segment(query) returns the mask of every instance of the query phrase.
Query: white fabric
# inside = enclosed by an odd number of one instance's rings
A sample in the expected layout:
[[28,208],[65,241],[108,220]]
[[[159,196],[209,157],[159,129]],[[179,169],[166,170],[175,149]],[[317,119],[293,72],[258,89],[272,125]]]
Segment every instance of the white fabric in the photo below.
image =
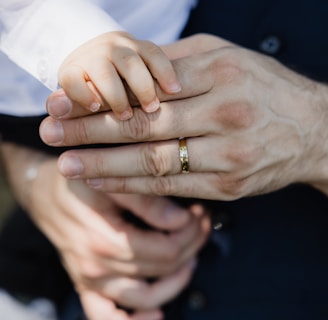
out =
[[[48,89],[43,88],[15,65],[16,64],[40,81],[51,90],[55,90],[57,86],[57,72],[58,68],[66,56],[77,47],[88,40],[105,32],[123,29],[131,33],[137,38],[147,39],[159,44],[170,43],[178,38],[188,18],[190,10],[195,4],[196,0],[70,0],[0,0],[0,48],[6,55],[0,54],[0,113],[25,116],[45,113],[45,98],[49,93]],[[10,97],[8,92],[20,93]],[[37,92],[36,96],[31,96],[31,92]],[[8,62],[9,57],[15,64]]]
[[20,116],[34,116],[41,115],[46,113],[45,102],[51,91],[34,78],[18,67],[3,54],[0,51],[0,113],[9,115]]
[[4,290],[0,288],[0,320],[56,320],[57,318],[55,307],[49,300],[45,299],[40,299],[34,301],[29,305],[24,305],[15,299],[9,294]]

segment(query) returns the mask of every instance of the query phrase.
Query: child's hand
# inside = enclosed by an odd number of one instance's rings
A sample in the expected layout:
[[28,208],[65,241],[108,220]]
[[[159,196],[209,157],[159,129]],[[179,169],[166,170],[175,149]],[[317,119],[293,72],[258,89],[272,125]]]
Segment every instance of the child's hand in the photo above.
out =
[[124,120],[131,118],[133,114],[124,85],[125,81],[137,98],[143,110],[147,112],[152,112],[158,109],[159,103],[155,90],[154,79],[157,80],[162,90],[170,95],[179,92],[181,88],[172,65],[168,58],[160,48],[151,42],[136,40],[130,34],[123,32],[109,32],[93,39],[82,45],[68,56],[62,64],[58,73],[59,83],[69,97],[87,109],[95,112],[100,109],[112,109],[119,119]]

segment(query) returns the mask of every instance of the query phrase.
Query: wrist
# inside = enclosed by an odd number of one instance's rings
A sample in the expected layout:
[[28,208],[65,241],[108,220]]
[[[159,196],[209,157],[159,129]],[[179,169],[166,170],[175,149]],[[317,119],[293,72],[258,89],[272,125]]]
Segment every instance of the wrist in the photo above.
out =
[[306,106],[308,111],[308,119],[312,119],[308,123],[308,136],[306,140],[307,142],[305,146],[306,152],[306,156],[303,160],[303,165],[300,169],[304,171],[304,182],[318,189],[328,195],[328,86],[316,82],[311,89],[310,99],[310,103]]

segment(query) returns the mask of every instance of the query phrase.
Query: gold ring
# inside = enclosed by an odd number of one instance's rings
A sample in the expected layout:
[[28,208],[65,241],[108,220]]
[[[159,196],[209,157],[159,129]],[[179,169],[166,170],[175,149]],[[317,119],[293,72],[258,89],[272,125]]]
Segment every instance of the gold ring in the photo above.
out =
[[181,167],[181,172],[184,173],[189,173],[189,162],[188,151],[187,147],[186,140],[185,138],[179,138],[179,151]]

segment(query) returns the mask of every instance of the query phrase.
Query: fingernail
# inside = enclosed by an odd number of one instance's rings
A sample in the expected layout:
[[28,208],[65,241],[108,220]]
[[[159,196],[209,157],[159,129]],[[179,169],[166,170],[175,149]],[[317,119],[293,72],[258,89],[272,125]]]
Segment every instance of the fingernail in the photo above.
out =
[[40,128],[40,135],[42,139],[46,144],[54,146],[59,145],[63,142],[64,136],[64,131],[61,122],[50,118],[48,118],[46,122],[43,122]]
[[47,107],[48,113],[53,117],[58,119],[65,116],[66,115],[71,112],[72,108],[72,105],[71,100],[67,97],[65,93],[63,91],[63,94],[57,96],[53,96],[48,102]]
[[119,115],[120,120],[129,120],[133,115],[133,114],[132,110],[126,110]]
[[90,111],[95,112],[99,110],[101,106],[101,104],[97,102],[92,102],[94,103],[91,103],[90,107]]
[[182,88],[181,87],[179,83],[176,82],[169,85],[169,91],[172,93],[176,93],[180,92]]
[[160,104],[159,100],[156,98],[154,101],[144,107],[145,111],[150,113],[155,111],[159,108]]
[[102,187],[104,183],[104,179],[102,178],[96,178],[94,179],[87,179],[86,182],[91,188],[98,189]]
[[82,162],[79,157],[78,157],[74,155],[68,155],[61,158],[60,159],[58,165],[59,170],[63,176],[70,178],[79,178],[82,173],[83,173],[84,167]]

